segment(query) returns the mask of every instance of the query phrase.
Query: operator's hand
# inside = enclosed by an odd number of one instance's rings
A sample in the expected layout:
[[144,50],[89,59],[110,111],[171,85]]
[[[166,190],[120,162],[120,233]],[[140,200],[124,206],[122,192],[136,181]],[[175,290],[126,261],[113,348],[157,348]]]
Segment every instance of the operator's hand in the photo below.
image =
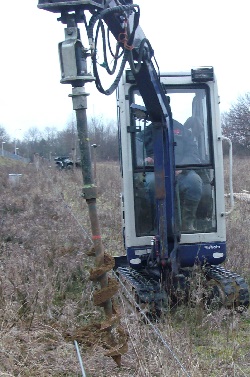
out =
[[182,173],[182,170],[176,170],[175,173],[176,177],[177,176]]
[[145,163],[147,163],[149,165],[153,165],[154,163],[154,159],[151,157],[147,157],[146,159],[145,157],[145,161],[144,159]]

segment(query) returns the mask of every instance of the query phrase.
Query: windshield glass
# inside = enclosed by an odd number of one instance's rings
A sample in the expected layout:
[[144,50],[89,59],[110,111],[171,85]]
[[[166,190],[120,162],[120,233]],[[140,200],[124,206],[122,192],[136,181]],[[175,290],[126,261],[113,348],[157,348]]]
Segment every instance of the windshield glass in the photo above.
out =
[[[216,227],[215,206],[215,179],[211,143],[212,138],[210,121],[208,88],[196,85],[192,87],[182,86],[166,87],[166,94],[170,99],[170,103],[173,116],[173,129],[175,146],[174,148],[176,169],[175,173],[176,181],[176,222],[181,231],[186,233],[209,232],[215,231]],[[134,131],[131,138],[133,154],[135,212],[136,232],[138,236],[156,234],[157,224],[155,205],[154,160],[153,124],[148,120],[138,119],[132,116],[132,127]],[[134,90],[131,97],[131,103],[138,105],[145,106],[138,90]]]
[[[188,130],[194,142],[197,146],[197,150],[199,159],[199,164],[212,164],[212,159],[210,147],[210,131],[209,124],[208,101],[207,91],[206,88],[188,88],[182,87],[178,88],[174,88],[166,88],[169,98],[174,121],[178,121],[183,126],[185,130]],[[178,151],[178,131],[175,131],[176,126],[174,122],[174,137],[177,144],[176,155]],[[176,165],[181,164],[181,161],[176,161]]]
[[[209,118],[207,102],[206,88],[174,88],[166,88],[167,94],[170,99],[170,103],[173,116],[173,123],[175,146],[175,156],[176,166],[196,165],[201,166],[208,165],[212,165],[212,155],[210,145],[211,134],[209,124]],[[134,163],[139,167],[144,165],[145,155],[152,153],[147,139],[152,138],[151,122],[147,121],[134,119],[136,129],[141,131],[136,133],[135,146],[136,151]],[[143,101],[138,91],[135,91],[133,98],[135,104],[143,106]]]

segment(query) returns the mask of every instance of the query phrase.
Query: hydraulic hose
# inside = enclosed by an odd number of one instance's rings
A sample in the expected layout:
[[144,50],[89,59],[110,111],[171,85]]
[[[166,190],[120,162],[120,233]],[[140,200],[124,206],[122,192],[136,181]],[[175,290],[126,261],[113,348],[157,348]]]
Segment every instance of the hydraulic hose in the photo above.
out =
[[[99,33],[99,28],[101,28],[103,37],[104,35],[104,29],[103,25],[101,21],[106,15],[113,13],[123,13],[127,11],[133,10],[134,12],[137,7],[137,12],[135,12],[134,22],[133,29],[127,40],[127,46],[132,46],[133,41],[136,29],[139,24],[140,11],[138,5],[130,4],[132,5],[121,5],[111,8],[105,9],[99,13],[92,16],[89,23],[87,30],[88,36],[91,44],[94,39],[94,27],[97,21],[99,21],[99,24],[97,28],[94,52],[92,56],[93,68],[93,72],[96,79],[96,86],[99,91],[103,94],[107,95],[111,95],[117,88],[123,72],[125,68],[126,63],[129,59],[130,51],[124,45],[124,51],[122,61],[119,70],[115,79],[110,87],[106,91],[103,87],[99,75],[97,67],[96,49],[98,33]],[[116,58],[113,68],[111,69],[107,66],[107,71],[110,75],[114,74],[117,66],[117,62],[118,58]],[[103,41],[103,45],[104,57],[106,61],[106,43],[107,42]]]
[[132,51],[130,51],[129,60],[130,67],[133,74],[138,74],[140,70],[141,66],[141,63],[145,54],[145,45],[148,45],[150,52],[153,56],[153,50],[151,45],[148,39],[146,38],[144,38],[141,42],[140,44],[137,61],[138,61],[137,65],[135,65],[133,56]]

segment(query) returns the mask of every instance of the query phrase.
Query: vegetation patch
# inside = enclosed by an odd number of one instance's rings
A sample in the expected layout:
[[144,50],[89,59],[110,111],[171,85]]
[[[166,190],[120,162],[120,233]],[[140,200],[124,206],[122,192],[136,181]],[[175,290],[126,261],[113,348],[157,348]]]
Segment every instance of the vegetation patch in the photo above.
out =
[[[9,162],[0,166],[0,176],[3,184],[0,188],[1,197],[0,214],[0,320],[1,326],[0,369],[2,374],[14,376],[80,376],[80,367],[73,341],[78,339],[85,369],[88,377],[112,376],[117,377],[149,377],[180,376],[184,375],[172,354],[161,342],[150,326],[141,320],[118,293],[119,309],[124,329],[129,335],[129,350],[122,358],[122,367],[118,368],[112,359],[104,356],[104,351],[98,342],[98,336],[88,345],[77,336],[93,322],[98,323],[103,319],[102,311],[93,305],[95,286],[89,279],[93,264],[93,258],[87,256],[92,245],[87,205],[81,196],[82,179],[80,170],[60,171],[44,166],[38,171],[33,164],[10,166]],[[196,305],[177,306],[156,324],[171,350],[192,377],[214,376],[227,377],[241,377],[250,375],[250,310],[241,314],[223,308],[213,311],[204,309],[197,300]],[[119,167],[116,163],[97,164],[98,208],[105,251],[113,255],[124,254],[120,208],[120,176]],[[225,266],[249,279],[250,274],[249,247],[250,243],[249,222],[249,204],[237,201],[235,211],[227,220],[228,236],[228,256]],[[234,163],[235,190],[250,189],[247,169],[242,169],[243,162],[240,158]],[[14,171],[23,174],[18,186],[11,185],[7,176]],[[244,167],[248,165],[250,160],[244,159]]]

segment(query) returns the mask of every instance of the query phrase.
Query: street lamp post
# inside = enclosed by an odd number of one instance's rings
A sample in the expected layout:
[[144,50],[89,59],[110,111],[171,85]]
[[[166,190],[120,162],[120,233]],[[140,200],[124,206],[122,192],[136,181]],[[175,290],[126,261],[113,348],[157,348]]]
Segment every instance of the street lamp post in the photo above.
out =
[[4,141],[2,141],[2,156],[4,156],[4,149],[3,144],[7,143]]

